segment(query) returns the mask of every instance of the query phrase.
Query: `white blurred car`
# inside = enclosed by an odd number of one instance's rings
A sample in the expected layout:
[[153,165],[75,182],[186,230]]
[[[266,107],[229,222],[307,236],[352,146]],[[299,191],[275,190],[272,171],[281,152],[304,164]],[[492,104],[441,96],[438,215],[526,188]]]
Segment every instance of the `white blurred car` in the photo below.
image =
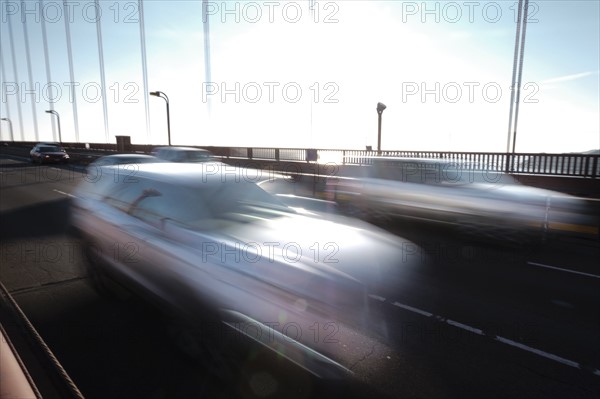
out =
[[328,190],[344,211],[366,218],[403,218],[448,225],[470,235],[518,242],[544,239],[549,233],[574,234],[598,238],[598,211],[583,199],[548,190],[522,185],[510,175],[473,164],[434,159],[398,158],[377,157],[373,159],[373,164],[357,169],[357,176],[350,178],[333,178],[328,183]]
[[247,177],[256,175],[219,163],[184,164],[178,163],[140,164],[135,176],[125,176],[116,183],[111,173],[105,173],[99,181],[82,183],[77,189],[73,209],[73,223],[88,243],[92,277],[102,285],[108,276],[130,289],[138,291],[188,320],[197,320],[206,313],[214,312],[223,324],[319,376],[329,376],[347,373],[341,342],[355,348],[362,345],[358,334],[337,334],[347,325],[360,325],[368,313],[367,294],[412,262],[403,255],[408,242],[364,223],[343,218],[333,221],[302,215],[262,189]]

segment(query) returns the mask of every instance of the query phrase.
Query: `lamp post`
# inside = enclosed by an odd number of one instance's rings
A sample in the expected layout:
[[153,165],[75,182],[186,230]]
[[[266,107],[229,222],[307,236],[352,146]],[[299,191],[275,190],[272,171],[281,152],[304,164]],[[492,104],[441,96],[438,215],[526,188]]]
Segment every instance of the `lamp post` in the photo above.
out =
[[45,112],[56,116],[57,118],[58,129],[59,137],[59,143],[63,144],[62,143],[62,137],[61,130],[60,117],[58,112],[54,110],[46,110]]
[[378,155],[379,155],[381,151],[381,135],[382,115],[383,111],[386,109],[386,105],[380,102],[378,102],[376,110],[377,110],[378,116],[378,147],[377,145]]
[[11,141],[14,141],[13,131],[12,122],[9,118],[1,118],[1,120],[6,121],[7,121],[9,125],[9,129],[10,133]]
[[158,91],[148,93],[152,96],[154,96],[162,98],[166,101],[167,123],[168,131],[168,145],[171,146],[171,140],[170,121],[169,100],[167,96],[164,92]]

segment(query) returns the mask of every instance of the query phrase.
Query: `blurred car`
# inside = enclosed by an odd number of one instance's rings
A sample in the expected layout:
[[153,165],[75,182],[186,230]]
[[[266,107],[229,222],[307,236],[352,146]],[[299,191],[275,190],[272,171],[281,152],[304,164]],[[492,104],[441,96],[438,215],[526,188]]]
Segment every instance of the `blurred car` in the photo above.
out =
[[338,209],[338,205],[336,202],[310,197],[298,196],[291,194],[275,194],[276,197],[288,206],[300,213],[313,214],[318,216],[329,215],[339,215],[341,214]]
[[117,165],[150,163],[163,162],[165,161],[151,155],[141,154],[114,154],[100,157],[93,162],[88,165],[88,169],[106,166]]
[[[112,174],[104,174],[99,181],[81,183],[74,194],[72,222],[87,244],[91,278],[102,291],[108,281],[118,281],[120,285],[141,294],[190,322],[208,325],[199,319],[213,313],[222,325],[319,376],[346,375],[350,363],[342,364],[345,351],[338,342],[356,348],[369,340],[359,340],[360,334],[333,334],[344,326],[356,326],[365,321],[368,310],[367,293],[382,283],[389,281],[394,273],[412,264],[403,254],[408,242],[360,221],[341,218],[335,221],[300,214],[246,178],[250,173],[217,162],[196,164],[141,164],[134,177],[114,181]],[[225,334],[220,332],[215,340],[198,342],[208,353],[213,353]],[[330,336],[336,340],[315,339],[315,332],[319,337]]]
[[328,189],[343,211],[366,219],[403,218],[449,225],[464,233],[474,236],[515,241],[543,240],[549,233],[556,232],[598,237],[598,214],[583,199],[552,191],[522,185],[510,175],[478,164],[434,159],[396,158],[379,157],[372,160],[372,165],[358,169],[354,177],[330,179]]
[[39,143],[34,146],[30,152],[30,158],[32,162],[39,162],[40,164],[47,163],[65,163],[69,162],[70,157],[69,156],[63,147],[58,144],[50,143]]
[[182,162],[186,163],[207,162],[212,162],[216,160],[210,151],[202,149],[190,147],[157,147],[151,153],[158,158],[171,162]]

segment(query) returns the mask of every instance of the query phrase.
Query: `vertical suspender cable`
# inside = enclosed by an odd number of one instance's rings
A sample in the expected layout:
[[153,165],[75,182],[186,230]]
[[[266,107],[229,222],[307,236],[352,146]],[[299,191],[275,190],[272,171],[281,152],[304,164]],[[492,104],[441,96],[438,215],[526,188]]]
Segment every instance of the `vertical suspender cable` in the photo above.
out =
[[101,93],[103,109],[104,124],[105,138],[105,142],[108,143],[109,141],[109,126],[107,104],[106,88],[105,71],[104,64],[103,45],[102,41],[101,18],[101,11],[99,3],[99,0],[94,0],[96,13],[95,17],[97,38],[97,45],[98,49],[99,63],[101,83]]
[[511,84],[511,90],[510,107],[508,128],[507,141],[507,145],[506,152],[509,153],[510,149],[511,136],[513,123],[513,113],[515,97],[515,91],[519,89],[516,86],[516,77],[518,61],[519,49],[519,42],[521,25],[522,11],[522,4],[523,0],[519,0],[518,5],[518,9],[517,24],[515,42],[513,65],[513,68]]
[[143,7],[143,0],[138,0],[139,21],[140,37],[140,43],[142,62],[143,84],[143,94],[145,111],[146,131],[147,137],[149,140],[151,136],[150,123],[150,119],[148,99],[148,92],[149,94],[148,86],[147,65],[146,50],[145,31],[145,27]]
[[[211,74],[210,42],[209,16],[208,13],[208,0],[203,0],[202,5],[202,19],[203,23],[204,45],[204,51],[205,73],[205,83],[209,83],[212,81]],[[211,113],[211,100],[210,95],[207,99],[207,106],[209,117]]]
[[[4,60],[2,52],[2,48],[0,45],[0,77],[2,80],[2,84],[6,84],[7,83],[6,78],[6,74],[5,69]],[[5,104],[6,108],[6,116],[8,120],[11,120],[10,113],[9,100],[8,102],[8,98]],[[10,124],[9,126],[11,137],[11,141],[14,141],[14,136],[12,131],[12,127]],[[8,123],[12,124],[12,121]]]
[[70,27],[70,21],[73,16],[69,14],[68,9],[70,8],[67,6],[68,0],[63,0],[63,4],[66,36],[67,44],[68,59],[70,80],[71,86],[71,95],[73,111],[74,126],[75,132],[75,141],[79,143],[79,128],[78,124],[77,103],[75,92],[75,84],[73,62],[72,49]]
[[[33,83],[33,76],[32,72],[30,51],[28,35],[27,24],[27,18],[23,12],[22,20],[22,24],[23,28],[25,49],[29,82],[30,86],[30,90],[33,90],[34,96],[31,102],[33,123],[34,125],[35,141],[39,141],[39,135],[37,119],[36,106],[35,89]],[[21,0],[21,9],[25,11],[25,2]]]
[[[49,57],[48,45],[46,28],[44,15],[40,20],[42,32],[42,36],[44,51],[45,66],[46,72],[46,78],[48,86],[49,104],[49,109],[54,111],[53,83],[51,79],[51,73]],[[53,141],[57,141],[56,132],[55,118],[51,118],[52,129]],[[44,9],[43,4],[43,0],[39,0],[40,11]]]
[[514,123],[513,134],[512,147],[512,151],[514,155],[515,152],[516,139],[517,131],[517,127],[519,107],[522,76],[523,62],[525,42],[526,32],[526,28],[528,13],[528,0],[524,0],[523,19],[523,25],[520,48],[519,68],[518,75],[517,83],[518,89],[516,96],[516,103]]
[[11,45],[11,53],[13,64],[13,74],[15,82],[18,86],[17,92],[19,93],[19,98],[17,98],[17,108],[19,119],[19,124],[21,136],[21,140],[25,142],[25,136],[23,122],[21,103],[20,92],[20,84],[17,71],[15,51],[14,38],[11,20],[11,15],[7,13],[7,19],[9,30],[9,34]]

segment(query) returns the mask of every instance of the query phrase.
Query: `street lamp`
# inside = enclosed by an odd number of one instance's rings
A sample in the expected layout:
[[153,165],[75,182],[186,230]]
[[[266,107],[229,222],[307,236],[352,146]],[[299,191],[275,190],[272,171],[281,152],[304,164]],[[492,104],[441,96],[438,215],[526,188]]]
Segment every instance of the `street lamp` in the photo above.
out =
[[58,112],[54,110],[46,110],[45,112],[56,116],[57,118],[58,129],[59,137],[59,143],[63,144],[62,143],[62,137],[61,130],[60,117]]
[[14,141],[13,133],[13,129],[11,120],[8,118],[1,118],[1,120],[6,121],[7,121],[9,125],[9,129],[10,133],[11,141]]
[[386,105],[380,102],[378,102],[376,110],[377,110],[378,116],[378,145],[377,147],[378,151],[378,155],[381,151],[381,135],[382,115],[383,111],[386,109]]
[[168,97],[167,96],[164,92],[158,91],[148,93],[152,96],[154,96],[162,98],[166,101],[167,121],[168,131],[168,145],[171,146],[171,139],[170,122],[169,101]]

